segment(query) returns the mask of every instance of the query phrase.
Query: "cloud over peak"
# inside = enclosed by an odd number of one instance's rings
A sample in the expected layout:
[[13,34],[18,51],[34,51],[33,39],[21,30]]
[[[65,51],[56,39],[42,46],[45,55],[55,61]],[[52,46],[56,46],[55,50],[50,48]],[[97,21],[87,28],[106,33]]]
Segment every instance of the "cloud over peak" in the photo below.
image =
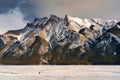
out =
[[4,33],[8,30],[13,29],[11,30],[15,29],[13,30],[18,29],[19,29],[25,26],[27,22],[28,21],[24,20],[24,16],[20,11],[18,8],[14,8],[16,9],[11,9],[7,12],[9,13],[1,14],[0,17],[0,34]]
[[120,4],[120,0],[0,0],[0,33],[7,31],[7,29],[17,29],[21,27],[22,28],[26,22],[31,21],[36,17],[40,17],[49,16],[50,14],[54,14],[61,17],[64,17],[65,13],[66,14],[73,16],[77,16],[81,18],[94,18],[111,19],[115,19],[120,20],[120,14],[119,16],[120,11],[119,9],[120,7],[119,2]]

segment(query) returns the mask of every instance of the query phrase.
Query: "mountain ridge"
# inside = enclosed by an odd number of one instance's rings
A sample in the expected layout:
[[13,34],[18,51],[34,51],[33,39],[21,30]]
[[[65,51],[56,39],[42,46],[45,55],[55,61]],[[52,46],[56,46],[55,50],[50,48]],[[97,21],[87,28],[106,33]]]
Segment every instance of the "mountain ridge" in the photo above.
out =
[[[45,17],[43,18],[36,18],[32,23],[28,23],[23,29],[17,30],[12,30],[7,32],[3,35],[0,35],[0,63],[3,64],[119,64],[120,58],[119,60],[120,53],[119,49],[120,45],[120,22],[113,20],[90,19],[81,19],[76,17],[72,17],[65,14],[65,18],[60,18],[55,15],[51,15],[50,18]],[[101,60],[96,60],[97,58]],[[96,57],[94,58],[96,59],[92,58],[91,57]],[[113,61],[110,59],[113,58]],[[107,56],[108,60],[106,58]]]

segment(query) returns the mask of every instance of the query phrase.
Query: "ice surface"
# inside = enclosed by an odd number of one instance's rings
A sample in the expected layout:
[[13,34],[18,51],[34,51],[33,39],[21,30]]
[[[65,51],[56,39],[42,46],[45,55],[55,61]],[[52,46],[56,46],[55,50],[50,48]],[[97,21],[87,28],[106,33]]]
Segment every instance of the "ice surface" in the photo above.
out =
[[19,66],[13,65],[15,66],[0,66],[0,80],[119,80],[120,78],[120,66],[107,66],[109,65],[103,66],[91,66],[93,65],[85,66],[81,65],[77,66],[73,65],[69,66],[49,66],[51,65],[46,66],[42,65],[44,66]]

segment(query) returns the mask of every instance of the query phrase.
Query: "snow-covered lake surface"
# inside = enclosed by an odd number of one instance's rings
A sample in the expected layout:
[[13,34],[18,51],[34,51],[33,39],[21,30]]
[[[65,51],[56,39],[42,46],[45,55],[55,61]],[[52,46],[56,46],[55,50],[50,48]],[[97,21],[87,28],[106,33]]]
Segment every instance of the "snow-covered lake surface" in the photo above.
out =
[[46,65],[35,66],[34,64],[34,66],[14,65],[10,66],[12,65],[8,66],[0,66],[0,80],[120,80],[120,66],[95,66],[91,65],[87,66],[81,65],[77,66],[73,65],[65,66],[56,66],[58,65],[52,66],[48,65],[44,66]]

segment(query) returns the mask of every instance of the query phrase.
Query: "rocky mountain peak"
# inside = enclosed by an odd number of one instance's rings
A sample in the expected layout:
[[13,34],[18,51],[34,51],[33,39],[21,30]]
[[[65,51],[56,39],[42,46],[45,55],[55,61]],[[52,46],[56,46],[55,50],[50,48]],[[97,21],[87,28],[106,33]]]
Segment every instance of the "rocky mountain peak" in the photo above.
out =
[[[120,45],[120,22],[113,20],[92,19],[81,19],[76,17],[72,17],[66,14],[64,18],[57,17],[56,15],[52,15],[48,18],[46,17],[40,18],[36,18],[32,23],[28,23],[25,27],[25,28],[18,30],[11,30],[0,36],[0,54],[2,61],[0,61],[2,63],[6,62],[4,58],[10,59],[11,57],[11,60],[18,60],[15,62],[19,62],[19,64],[22,64],[20,61],[23,60],[21,61],[25,62],[24,64],[28,64],[29,62],[28,62],[24,60],[28,59],[31,61],[30,63],[33,63],[34,61],[32,60],[35,60],[35,63],[33,64],[38,64],[42,61],[40,60],[46,60],[45,62],[49,63],[51,62],[57,61],[56,59],[67,60],[74,57],[76,61],[78,59],[89,54],[92,54],[94,56],[101,56],[102,58],[106,55],[114,57],[117,55],[118,56],[120,55],[120,51],[118,49]],[[88,56],[90,57],[92,55]]]

